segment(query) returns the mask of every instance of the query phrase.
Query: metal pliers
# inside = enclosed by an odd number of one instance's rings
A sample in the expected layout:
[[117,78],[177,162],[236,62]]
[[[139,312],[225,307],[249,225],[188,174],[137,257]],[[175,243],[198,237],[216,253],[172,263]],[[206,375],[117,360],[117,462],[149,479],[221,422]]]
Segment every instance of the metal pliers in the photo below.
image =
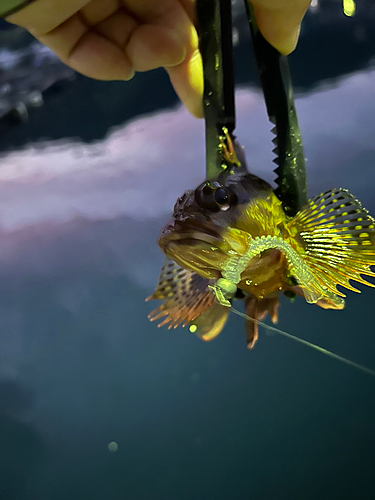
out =
[[[305,160],[294,102],[293,93],[287,57],[282,55],[265,40],[257,27],[252,7],[248,0],[244,0],[252,41],[255,58],[268,115],[273,126],[272,131],[275,135],[272,140],[276,157],[273,161],[277,164],[275,171],[277,175],[275,193],[282,203],[284,210],[288,216],[294,216],[307,201]],[[223,170],[222,146],[226,134],[235,143],[233,133],[236,125],[235,112],[232,28],[232,11],[231,0],[197,0],[197,11],[198,31],[203,62],[204,80],[204,96],[203,100],[206,131],[206,178],[211,179],[217,176]]]

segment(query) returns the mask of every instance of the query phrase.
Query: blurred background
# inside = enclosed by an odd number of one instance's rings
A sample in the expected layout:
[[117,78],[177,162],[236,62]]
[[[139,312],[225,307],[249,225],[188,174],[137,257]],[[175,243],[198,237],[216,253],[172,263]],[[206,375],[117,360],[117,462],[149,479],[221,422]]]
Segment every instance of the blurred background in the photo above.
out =
[[[163,258],[156,241],[177,197],[204,179],[204,126],[181,107],[163,70],[137,75],[131,82],[98,82],[78,75],[21,29],[0,23],[0,500],[198,499],[231,500],[314,500],[318,499],[365,500],[375,498],[375,379],[287,339],[262,332],[254,351],[246,351],[242,320],[233,316],[221,336],[207,345],[185,330],[168,331],[148,322],[147,315],[157,304],[143,302],[154,288]],[[344,17],[339,0],[314,1],[303,23],[300,44],[290,59],[307,162],[310,196],[335,187],[346,187],[375,215],[375,4],[369,0],[358,0],[355,18]],[[362,295],[349,292],[345,311],[326,311],[297,299],[294,304],[282,300],[279,327],[369,367],[375,368],[374,290],[362,288]],[[240,3],[234,1],[238,121],[237,136],[244,145],[251,170],[272,183],[274,179],[270,128],[259,89]]]

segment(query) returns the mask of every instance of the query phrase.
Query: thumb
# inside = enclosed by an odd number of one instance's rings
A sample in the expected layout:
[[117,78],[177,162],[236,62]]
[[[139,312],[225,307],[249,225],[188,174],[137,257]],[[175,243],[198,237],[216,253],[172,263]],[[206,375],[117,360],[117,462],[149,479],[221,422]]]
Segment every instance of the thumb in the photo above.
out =
[[[282,54],[288,54],[294,50],[297,44],[300,31],[300,24],[310,4],[310,0],[279,1],[276,8],[272,5],[277,3],[275,2],[254,0],[253,5],[255,18],[259,29],[266,40]],[[267,8],[263,5],[268,3]]]

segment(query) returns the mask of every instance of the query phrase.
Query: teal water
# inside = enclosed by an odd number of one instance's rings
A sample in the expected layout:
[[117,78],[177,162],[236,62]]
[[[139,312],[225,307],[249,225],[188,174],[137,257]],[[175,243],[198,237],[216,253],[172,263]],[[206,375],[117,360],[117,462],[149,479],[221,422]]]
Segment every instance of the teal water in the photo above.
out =
[[[375,379],[318,353],[262,330],[259,342],[252,352],[246,351],[242,319],[232,316],[224,332],[213,343],[205,344],[185,330],[168,331],[148,322],[147,315],[154,305],[143,301],[155,284],[162,260],[156,241],[176,197],[203,178],[203,126],[178,108],[124,123],[93,144],[71,139],[53,113],[49,118],[54,141],[30,144],[25,131],[37,114],[22,128],[8,131],[18,148],[0,158],[0,500],[97,500],[101,499],[164,500],[168,499],[261,500],[372,500],[375,495]],[[319,86],[298,96],[297,105],[306,150],[310,195],[334,187],[347,187],[375,215],[374,187],[375,177],[375,71],[370,67],[331,81],[323,78]],[[326,311],[298,300],[293,304],[282,300],[279,327],[369,367],[375,368],[374,311],[375,290],[362,288],[362,295],[349,292],[345,311]],[[272,180],[269,127],[258,90],[247,87],[238,92],[238,137],[244,143],[252,171]],[[90,120],[99,118],[108,108],[107,124],[117,125],[117,101],[105,107],[98,97],[100,112],[90,107]],[[67,89],[70,97],[84,90],[84,78]],[[50,103],[57,108],[63,104],[66,94],[57,94]],[[84,118],[74,133],[87,140]],[[117,442],[117,452],[108,451],[110,442]],[[48,116],[48,101],[40,116]]]

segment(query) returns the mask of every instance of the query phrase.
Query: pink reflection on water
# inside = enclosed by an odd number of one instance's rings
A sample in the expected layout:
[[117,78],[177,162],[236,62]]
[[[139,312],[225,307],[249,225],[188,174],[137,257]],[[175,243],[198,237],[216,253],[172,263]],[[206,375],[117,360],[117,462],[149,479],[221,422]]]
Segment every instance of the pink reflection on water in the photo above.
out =
[[[0,226],[8,230],[45,221],[65,221],[81,217],[97,220],[127,216],[137,220],[167,216],[177,198],[183,191],[196,185],[204,179],[204,122],[193,119],[181,106],[172,111],[151,115],[112,130],[104,140],[93,144],[84,144],[79,141],[54,141],[35,144],[2,157],[0,161]],[[360,198],[367,188],[369,164],[375,148],[375,71],[355,75],[330,88],[323,88],[313,94],[298,98],[297,105],[306,152],[310,193],[338,186],[346,187]],[[259,93],[243,88],[237,93],[238,116],[237,134],[240,142],[244,145],[251,170],[271,182],[274,178],[272,161],[270,125],[267,120],[264,103]]]

